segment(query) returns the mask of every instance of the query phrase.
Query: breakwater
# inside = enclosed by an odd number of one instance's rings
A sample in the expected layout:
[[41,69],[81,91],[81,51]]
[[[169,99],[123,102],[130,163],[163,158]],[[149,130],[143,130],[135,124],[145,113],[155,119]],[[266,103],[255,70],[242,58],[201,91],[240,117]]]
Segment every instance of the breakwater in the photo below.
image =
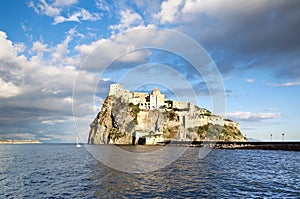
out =
[[203,147],[221,149],[251,149],[272,150],[285,150],[296,151],[300,151],[300,143],[299,141],[291,142],[241,142],[237,141],[233,142],[217,141],[188,141],[167,141],[166,144],[171,145],[189,146],[196,147]]

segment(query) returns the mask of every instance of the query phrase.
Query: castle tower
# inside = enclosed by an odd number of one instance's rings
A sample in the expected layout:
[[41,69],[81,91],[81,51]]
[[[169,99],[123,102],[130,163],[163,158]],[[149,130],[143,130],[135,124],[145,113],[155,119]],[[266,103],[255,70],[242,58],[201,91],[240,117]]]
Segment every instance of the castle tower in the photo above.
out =
[[160,107],[164,105],[164,96],[156,86],[152,91],[150,97],[150,108],[151,110],[155,109],[159,109]]
[[117,95],[116,96],[120,93],[119,92],[123,90],[122,87],[122,85],[120,84],[112,84],[110,85],[109,96],[113,95]]
[[157,96],[161,94],[159,89],[156,87],[152,90],[151,94],[155,96]]

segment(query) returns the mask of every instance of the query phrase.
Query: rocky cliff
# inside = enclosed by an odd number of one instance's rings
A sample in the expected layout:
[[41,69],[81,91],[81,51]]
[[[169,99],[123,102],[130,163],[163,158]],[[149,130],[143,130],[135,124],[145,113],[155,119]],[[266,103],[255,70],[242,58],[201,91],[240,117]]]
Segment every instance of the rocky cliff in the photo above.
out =
[[104,102],[101,110],[90,126],[90,131],[88,141],[89,144],[133,144],[133,137],[136,132],[142,132],[150,135],[154,132],[162,132],[165,140],[177,140],[194,141],[207,140],[230,141],[247,141],[240,131],[237,123],[229,120],[225,120],[219,116],[211,114],[208,110],[200,108],[194,105],[187,110],[172,109],[165,107],[161,107],[156,110],[141,110],[138,105],[131,104],[124,98],[111,95],[106,98]]

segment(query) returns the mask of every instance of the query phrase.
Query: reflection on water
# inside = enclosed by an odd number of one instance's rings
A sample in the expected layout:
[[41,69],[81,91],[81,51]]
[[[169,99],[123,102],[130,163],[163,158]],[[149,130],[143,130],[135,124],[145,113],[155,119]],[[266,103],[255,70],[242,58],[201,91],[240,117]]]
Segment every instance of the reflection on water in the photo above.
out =
[[[127,173],[112,169],[94,159],[84,147],[78,148],[72,145],[0,145],[0,198],[128,198],[233,198],[271,198],[299,198],[300,192],[300,153],[289,151],[231,150],[213,150],[203,159],[198,158],[199,152],[197,148],[189,148],[183,156],[172,163],[154,172],[142,173]],[[154,163],[141,161],[137,166],[146,166],[150,168]],[[130,148],[129,150],[146,150],[146,148]],[[160,161],[158,158],[152,161]]]
[[146,153],[158,151],[164,148],[166,146],[156,145],[116,145],[116,147],[120,148],[120,149],[135,153]]
[[125,172],[132,173],[140,173],[151,172],[163,168],[171,163],[180,157],[185,153],[188,148],[187,147],[161,146],[145,146],[140,145],[134,146],[125,146],[121,147],[113,145],[87,145],[87,148],[92,155],[98,160],[107,166],[114,169]]
[[[205,159],[197,159],[198,148],[190,148],[183,157],[164,168],[157,171],[148,173],[130,174],[111,169],[100,163],[94,169],[93,175],[96,196],[101,198],[110,197],[116,198],[125,197],[159,197],[176,198],[189,197],[193,198],[214,197],[222,198],[227,197],[276,197],[281,198],[286,196],[295,197],[300,193],[300,180],[298,176],[300,163],[299,152],[277,151],[257,151],[235,150],[213,150]],[[104,174],[98,171],[104,171]]]
[[92,198],[94,195],[90,188],[91,184],[90,178],[92,169],[91,164],[92,162],[96,163],[83,147],[80,151],[72,145],[42,145],[0,145],[0,198],[76,198]]
[[[98,179],[94,181],[96,188],[96,196],[101,198],[110,197],[116,198],[125,197],[139,197],[143,198],[154,197],[166,197],[170,198],[183,197],[199,197],[199,192],[203,196],[209,196],[214,193],[218,192],[217,184],[213,184],[210,178],[215,175],[207,170],[209,162],[199,160],[198,164],[194,162],[191,162],[191,158],[197,158],[197,150],[193,150],[189,155],[184,157],[163,169],[154,172],[134,174],[126,173],[110,169],[99,163],[93,173],[93,179]],[[99,175],[104,168],[106,168],[105,175]]]

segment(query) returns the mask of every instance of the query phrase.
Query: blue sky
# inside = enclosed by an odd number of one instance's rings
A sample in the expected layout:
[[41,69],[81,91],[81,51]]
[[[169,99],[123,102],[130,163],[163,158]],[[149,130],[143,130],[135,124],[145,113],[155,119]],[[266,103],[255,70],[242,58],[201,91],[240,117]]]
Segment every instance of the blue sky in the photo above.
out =
[[[121,51],[135,46],[124,46],[120,41],[130,40],[125,36],[117,36],[126,31],[131,31],[139,28],[148,29],[155,28],[157,37],[152,37],[150,41],[156,45],[168,41],[158,29],[168,28],[188,36],[201,45],[208,53],[220,72],[224,85],[224,91],[226,95],[226,117],[239,122],[242,132],[249,138],[264,140],[269,140],[271,132],[274,140],[282,140],[281,134],[285,133],[285,140],[300,140],[299,124],[300,118],[299,110],[300,100],[300,12],[300,2],[296,0],[256,0],[250,1],[226,0],[205,0],[139,1],[109,1],[93,0],[89,1],[77,0],[10,0],[0,6],[0,138],[25,139],[37,139],[43,142],[76,142],[77,130],[81,133],[83,141],[88,134],[89,124],[96,115],[107,92],[108,85],[116,81],[136,67],[147,64],[145,74],[157,76],[161,75],[160,69],[152,63],[169,66],[185,78],[197,92],[198,105],[212,110],[212,95],[202,77],[196,74],[191,65],[181,57],[158,49],[143,49],[120,56]],[[151,34],[138,34],[133,37],[136,44],[143,44],[150,38]],[[172,89],[180,94],[179,87],[175,84],[173,89],[161,84],[161,88],[166,91],[167,96],[172,97]],[[103,74],[99,75],[103,63],[114,58],[116,59]],[[82,85],[78,89],[78,95],[73,98],[73,87],[76,80]],[[140,85],[140,89],[151,89],[154,84]],[[72,103],[76,106],[75,127]],[[100,44],[105,50],[96,51]],[[95,56],[87,56],[93,52]],[[181,94],[185,94],[181,87]]]

